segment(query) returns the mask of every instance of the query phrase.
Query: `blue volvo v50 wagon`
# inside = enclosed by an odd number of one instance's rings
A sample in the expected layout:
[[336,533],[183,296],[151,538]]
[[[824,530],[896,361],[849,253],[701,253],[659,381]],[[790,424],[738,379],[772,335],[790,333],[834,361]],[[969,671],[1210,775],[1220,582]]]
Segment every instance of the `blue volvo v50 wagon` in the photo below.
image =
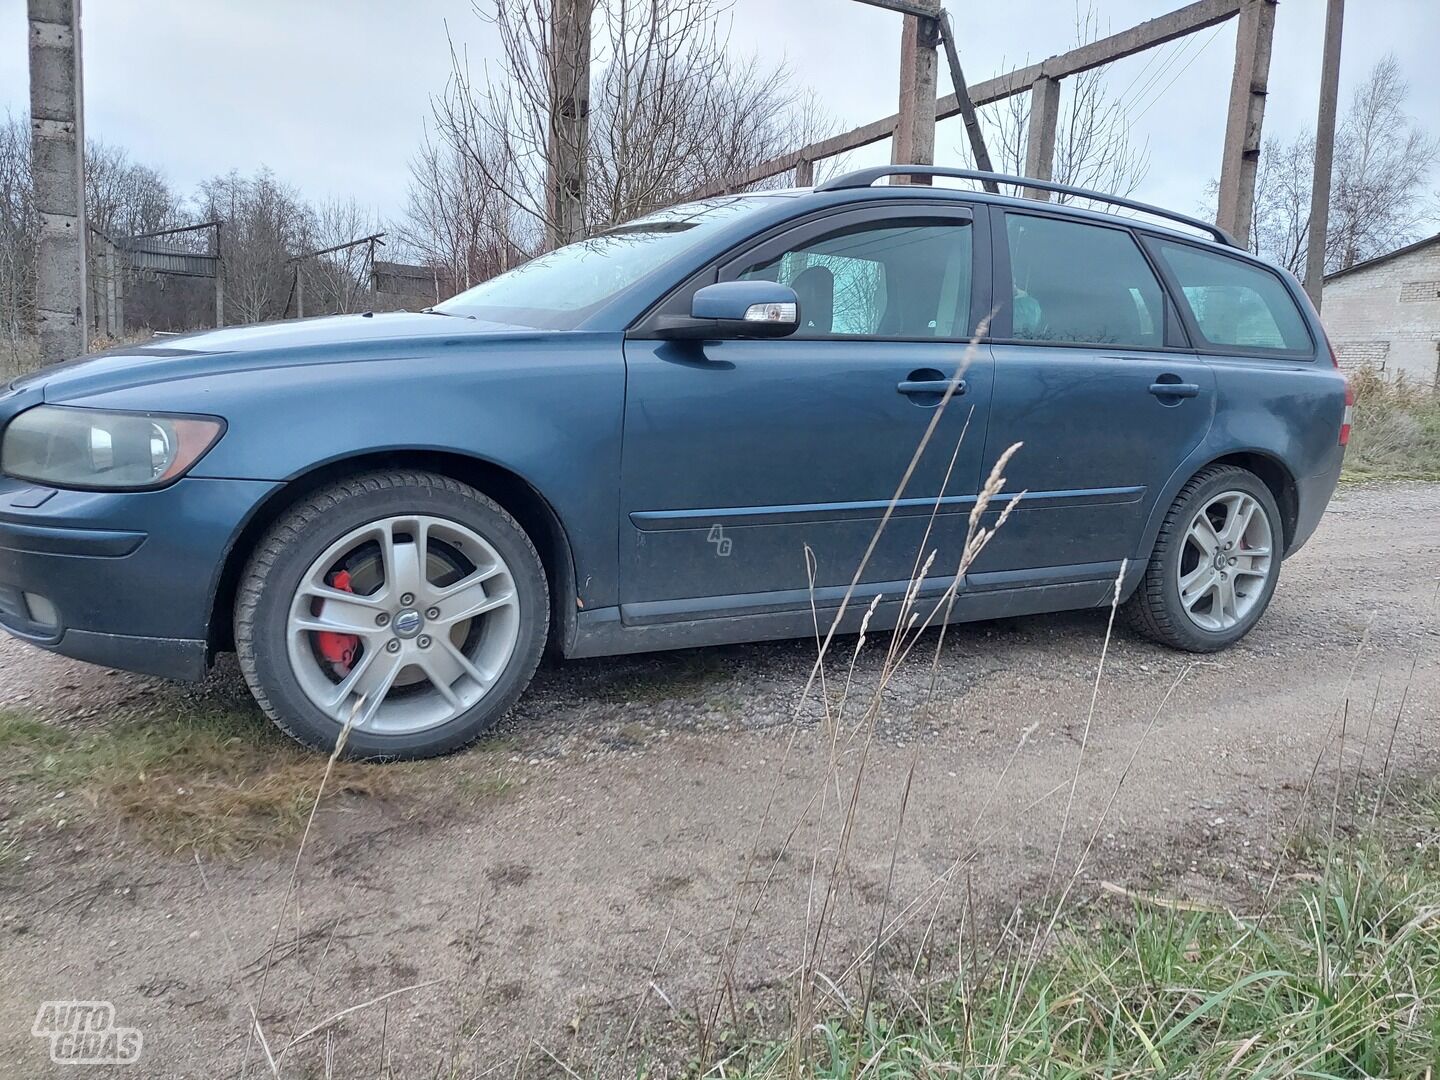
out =
[[[935,556],[915,598],[921,605],[958,584],[952,622],[1109,605],[1116,585],[1138,629],[1176,648],[1206,652],[1234,643],[1263,615],[1285,558],[1310,537],[1335,487],[1348,434],[1347,390],[1317,318],[1295,281],[1203,222],[1095,192],[1079,194],[1146,214],[1143,220],[1028,199],[878,180],[903,173],[983,177],[957,170],[895,166],[852,173],[811,188],[714,198],[672,208],[542,256],[425,312],[342,316],[196,333],[53,367],[0,390],[0,625],[40,647],[112,667],[197,680],[218,651],[234,649],[260,707],[296,738],[325,749],[351,721],[348,754],[414,758],[458,749],[494,723],[525,689],[547,644],[574,658],[812,634],[851,595],[839,628],[894,625],[921,554]],[[955,584],[968,517],[996,457],[1017,441],[1006,490],[1024,493],[1004,527]],[[897,500],[894,495],[928,429],[930,436]]]

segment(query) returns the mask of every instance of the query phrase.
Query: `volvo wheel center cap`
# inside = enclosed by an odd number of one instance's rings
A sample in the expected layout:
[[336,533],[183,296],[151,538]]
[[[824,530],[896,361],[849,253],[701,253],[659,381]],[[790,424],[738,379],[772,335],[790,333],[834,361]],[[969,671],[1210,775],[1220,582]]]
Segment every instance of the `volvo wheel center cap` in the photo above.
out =
[[411,609],[403,611],[396,615],[393,623],[394,631],[398,636],[407,637],[412,637],[419,632],[423,624],[423,619],[419,611]]

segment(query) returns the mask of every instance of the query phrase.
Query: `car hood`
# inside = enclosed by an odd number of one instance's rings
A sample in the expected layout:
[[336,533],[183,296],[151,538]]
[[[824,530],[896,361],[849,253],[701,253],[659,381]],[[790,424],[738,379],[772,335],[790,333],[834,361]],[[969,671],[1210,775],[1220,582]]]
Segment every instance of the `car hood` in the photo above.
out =
[[43,369],[13,382],[12,391],[42,391],[46,400],[60,400],[123,387],[224,372],[285,365],[407,358],[473,342],[478,338],[508,336],[532,338],[549,332],[467,318],[423,313],[397,312],[371,315],[342,315],[209,330],[185,335],[158,337],[139,345],[126,346]]

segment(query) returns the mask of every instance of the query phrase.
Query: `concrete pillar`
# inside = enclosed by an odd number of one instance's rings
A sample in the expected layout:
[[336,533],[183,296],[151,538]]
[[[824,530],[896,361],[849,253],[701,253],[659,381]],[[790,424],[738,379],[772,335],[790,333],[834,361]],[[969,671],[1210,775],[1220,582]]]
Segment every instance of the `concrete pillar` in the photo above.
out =
[[103,250],[105,281],[105,333],[109,338],[118,339],[123,333],[120,297],[121,293],[119,261],[114,243],[106,241]]
[[83,98],[80,0],[28,0],[32,169],[41,228],[37,254],[36,301],[41,354],[46,363],[68,359],[86,352],[89,317],[87,239],[83,183],[84,161]]
[[588,148],[588,117],[590,106],[591,25],[594,0],[553,0],[551,47],[551,110],[547,154],[547,247],[557,247],[584,238],[586,225],[586,184],[585,165]]
[[[1060,97],[1060,80],[1043,76],[1032,84],[1028,133],[1026,147],[1025,175],[1039,180],[1052,180],[1058,125]],[[1026,189],[1025,195],[1044,202],[1050,200],[1050,193],[1040,189]]]
[[1219,186],[1217,224],[1229,232],[1242,245],[1248,245],[1253,214],[1255,182],[1259,159],[1275,17],[1276,0],[1245,0],[1238,19],[1235,64],[1233,73]]
[[214,226],[213,237],[211,241],[212,253],[216,256],[215,265],[215,328],[224,327],[224,297],[225,265],[223,249],[223,223],[218,223]]
[[1311,208],[1304,287],[1317,311],[1321,309],[1337,111],[1344,0],[1328,0],[1316,133],[1316,146],[1311,197]]
[[[902,33],[899,116],[892,143],[892,164],[934,164],[939,33],[939,0],[922,0],[936,10],[936,18],[922,18],[912,15],[904,16]],[[929,177],[916,177],[912,182],[929,184]],[[907,178],[895,178],[901,183]]]
[[809,159],[800,159],[795,168],[794,182],[796,187],[809,187],[814,185],[814,162]]

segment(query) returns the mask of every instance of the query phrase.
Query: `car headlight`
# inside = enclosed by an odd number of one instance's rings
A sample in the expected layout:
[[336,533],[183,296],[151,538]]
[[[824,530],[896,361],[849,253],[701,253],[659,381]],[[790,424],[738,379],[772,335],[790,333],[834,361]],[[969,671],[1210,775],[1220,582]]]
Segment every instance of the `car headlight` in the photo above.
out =
[[0,448],[0,471],[13,477],[61,487],[133,490],[161,487],[183,476],[215,443],[224,432],[225,422],[217,417],[120,412],[42,405],[19,414],[6,426]]

